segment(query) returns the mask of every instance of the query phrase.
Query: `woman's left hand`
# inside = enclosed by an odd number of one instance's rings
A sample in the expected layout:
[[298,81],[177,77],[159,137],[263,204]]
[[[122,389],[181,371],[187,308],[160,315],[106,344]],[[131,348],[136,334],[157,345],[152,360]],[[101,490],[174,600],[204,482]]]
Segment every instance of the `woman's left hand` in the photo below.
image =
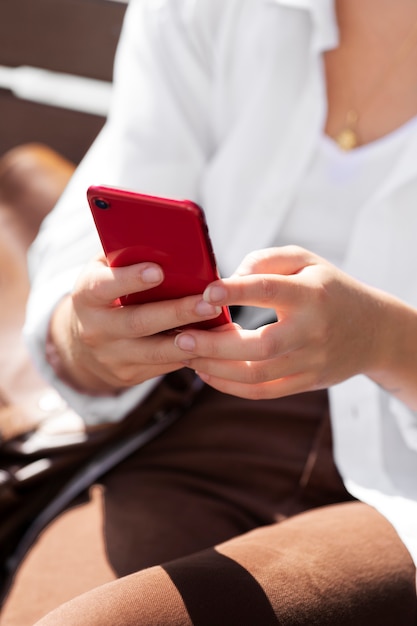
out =
[[262,250],[248,255],[232,277],[211,284],[204,293],[204,300],[216,305],[245,305],[275,309],[278,321],[254,330],[244,330],[236,325],[224,326],[214,331],[185,330],[175,338],[176,345],[183,350],[185,363],[197,371],[205,382],[223,392],[252,399],[277,397],[327,387],[359,373],[366,373],[378,368],[381,357],[379,335],[384,300],[382,293],[355,280],[320,257],[299,247],[290,246]]

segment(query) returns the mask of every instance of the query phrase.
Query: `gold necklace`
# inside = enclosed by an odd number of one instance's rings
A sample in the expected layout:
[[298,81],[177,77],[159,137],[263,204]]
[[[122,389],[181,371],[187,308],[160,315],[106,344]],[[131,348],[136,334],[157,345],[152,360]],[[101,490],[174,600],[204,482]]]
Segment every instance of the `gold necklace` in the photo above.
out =
[[350,108],[347,112],[344,126],[340,132],[335,136],[335,140],[341,149],[348,151],[358,146],[360,142],[357,127],[359,119],[359,115],[358,108],[360,108],[363,116],[364,111],[371,105],[378,92],[388,79],[393,71],[411,52],[417,43],[417,20],[411,30],[395,54],[392,60],[372,90],[368,95],[361,107],[354,108]]

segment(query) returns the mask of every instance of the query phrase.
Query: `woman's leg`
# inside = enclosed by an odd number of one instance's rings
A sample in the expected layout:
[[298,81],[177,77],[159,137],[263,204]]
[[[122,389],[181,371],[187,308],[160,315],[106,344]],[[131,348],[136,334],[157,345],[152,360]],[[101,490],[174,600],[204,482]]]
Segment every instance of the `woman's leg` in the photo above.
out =
[[[0,309],[0,394],[3,405],[36,401],[39,395],[46,387],[30,360],[21,336],[29,287],[26,256],[27,250],[37,233],[43,219],[51,210],[62,192],[74,170],[74,165],[46,146],[35,144],[18,146],[0,157],[0,293],[2,305]],[[13,413],[9,416],[8,411],[0,415],[0,430],[4,436],[1,420],[13,420]]]
[[[370,507],[353,501],[347,494],[333,463],[326,394],[309,394],[281,400],[250,403],[206,389],[182,419],[161,436],[108,474],[95,498],[61,515],[43,534],[21,568],[3,614],[2,626],[25,626],[83,590],[88,592],[64,607],[44,624],[139,624],[216,626],[286,624],[393,624],[379,620],[391,604],[400,620],[393,623],[406,625],[415,600],[414,568],[408,553],[390,525]],[[109,585],[93,587],[116,577]],[[334,622],[336,612],[341,621]]]
[[[26,626],[66,600],[103,582],[102,574],[118,577],[203,550],[260,526],[270,524],[308,508],[349,499],[333,464],[326,393],[308,394],[276,401],[250,402],[218,393],[206,387],[193,405],[179,420],[160,436],[117,467],[104,478],[100,496],[71,508],[56,519],[43,533],[21,566],[3,612],[2,625]],[[82,530],[90,524],[97,531],[89,535]],[[89,579],[83,575],[86,571],[94,573]]]
[[[44,532],[19,571],[0,622],[2,626],[28,626],[44,614],[84,590],[88,593],[64,606],[42,624],[50,624],[172,626],[193,624],[200,626],[291,624],[413,625],[411,614],[415,603],[414,568],[408,553],[388,522],[368,506],[351,501],[333,464],[326,394],[308,394],[280,400],[252,403],[205,389],[190,410],[164,434],[109,473],[98,496],[64,513]],[[393,622],[387,606],[392,606],[397,619]],[[111,577],[120,579],[92,589]]]
[[101,528],[103,522],[102,511],[102,489],[97,485],[91,490],[89,502],[79,501],[67,513],[56,521],[53,533],[45,533],[30,552],[24,567],[19,573],[19,583],[11,592],[7,606],[1,611],[0,622],[3,626],[30,626],[46,612],[73,597],[95,587],[116,579],[104,556],[105,550]]
[[63,191],[74,171],[75,165],[45,145],[39,144],[25,144],[10,150],[0,157],[0,211],[2,227],[7,226],[10,235],[26,250],[36,235],[43,219],[51,210]]
[[331,436],[326,393],[315,393],[269,401],[253,402],[223,395],[206,386],[197,398],[191,409],[166,432],[123,463],[104,478],[104,528],[107,556],[112,567],[119,577],[208,548],[260,526],[266,525],[313,507],[350,499],[333,463]]
[[320,508],[298,515],[281,523],[258,529],[208,550],[133,574],[98,588],[63,605],[40,621],[37,626],[206,626],[335,626],[416,626],[417,608],[415,589],[415,569],[410,556],[391,525],[371,507],[356,501]]

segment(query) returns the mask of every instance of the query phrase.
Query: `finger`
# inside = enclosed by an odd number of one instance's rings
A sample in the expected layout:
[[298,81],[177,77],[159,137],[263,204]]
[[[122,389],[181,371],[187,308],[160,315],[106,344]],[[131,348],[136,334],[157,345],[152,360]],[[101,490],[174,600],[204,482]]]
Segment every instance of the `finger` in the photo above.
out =
[[148,380],[162,376],[176,370],[183,368],[184,364],[178,362],[156,363],[143,363],[133,360],[119,362],[103,358],[95,362],[95,373],[99,375],[101,380],[113,389],[128,388]]
[[201,296],[197,295],[174,300],[136,305],[130,305],[96,312],[94,318],[95,332],[99,323],[107,337],[119,337],[134,338],[147,337],[184,326],[206,320],[213,319],[221,313],[221,307],[212,305],[202,300]]
[[[189,361],[188,366],[202,374],[213,376],[235,382],[253,385],[276,380],[298,374],[302,371],[311,370],[315,370],[314,358],[309,360],[305,355],[303,351],[297,351],[266,361],[238,361],[200,358],[196,358]],[[308,362],[312,360],[313,363]]]
[[213,305],[226,306],[238,305],[245,306],[252,306],[264,308],[273,308],[282,313],[287,310],[301,309],[311,298],[316,281],[306,281],[298,275],[294,276],[284,276],[273,274],[253,274],[248,276],[234,276],[210,284],[203,293],[203,299]]
[[162,269],[156,264],[147,262],[124,267],[113,268],[109,267],[104,257],[99,257],[96,261],[89,264],[78,280],[76,290],[84,298],[86,303],[92,306],[108,306],[122,296],[129,294],[146,290],[156,286],[162,282],[164,278]]
[[297,273],[303,268],[308,265],[314,264],[318,261],[318,257],[301,247],[292,245],[263,249],[252,252],[245,257],[233,274],[242,276],[253,274],[262,274],[275,273],[285,275],[292,275]]
[[152,367],[169,366],[184,367],[183,353],[176,347],[170,335],[162,333],[137,340],[136,339],[117,342],[116,354],[114,354],[115,348],[112,348],[110,358],[114,357],[120,360],[120,362],[136,363]]
[[284,320],[253,330],[247,330],[233,327],[220,334],[211,332],[191,331],[187,330],[180,333],[174,339],[175,345],[183,351],[185,360],[191,357],[203,357],[214,359],[240,361],[267,361],[300,348],[305,343],[303,333],[292,324]]
[[236,382],[205,374],[200,374],[197,370],[197,373],[206,384],[223,393],[251,400],[272,399],[319,389],[312,384],[308,373],[283,378],[278,380],[261,383],[256,385]]
[[99,348],[94,354],[93,360],[90,352],[86,358],[90,360],[90,364],[100,379],[114,388],[127,387],[138,384],[144,381],[184,367],[184,363],[178,360],[178,351],[173,344],[172,339],[163,334],[139,340],[125,340],[114,341],[104,347]]
[[179,358],[179,352],[173,345],[171,338],[163,334],[137,340],[124,340],[114,341],[108,344],[103,348],[96,351],[96,358],[101,364],[109,369],[126,367],[132,365],[137,365],[156,366],[156,367],[168,365],[183,366],[182,362]]

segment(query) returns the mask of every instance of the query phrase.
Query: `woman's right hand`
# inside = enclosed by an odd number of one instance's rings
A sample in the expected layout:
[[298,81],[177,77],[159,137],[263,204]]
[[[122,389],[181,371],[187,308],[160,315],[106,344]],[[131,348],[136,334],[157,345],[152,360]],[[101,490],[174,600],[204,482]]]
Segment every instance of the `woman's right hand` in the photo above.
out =
[[220,309],[205,302],[200,294],[175,300],[137,305],[121,306],[118,299],[123,295],[152,288],[163,281],[163,272],[158,265],[147,262],[121,268],[110,268],[103,255],[88,264],[80,276],[72,292],[59,303],[52,317],[50,329],[50,339],[58,356],[60,376],[68,383],[81,391],[93,393],[111,393],[183,367],[184,352],[176,347],[170,336],[164,332],[194,322],[214,318],[220,313]]

